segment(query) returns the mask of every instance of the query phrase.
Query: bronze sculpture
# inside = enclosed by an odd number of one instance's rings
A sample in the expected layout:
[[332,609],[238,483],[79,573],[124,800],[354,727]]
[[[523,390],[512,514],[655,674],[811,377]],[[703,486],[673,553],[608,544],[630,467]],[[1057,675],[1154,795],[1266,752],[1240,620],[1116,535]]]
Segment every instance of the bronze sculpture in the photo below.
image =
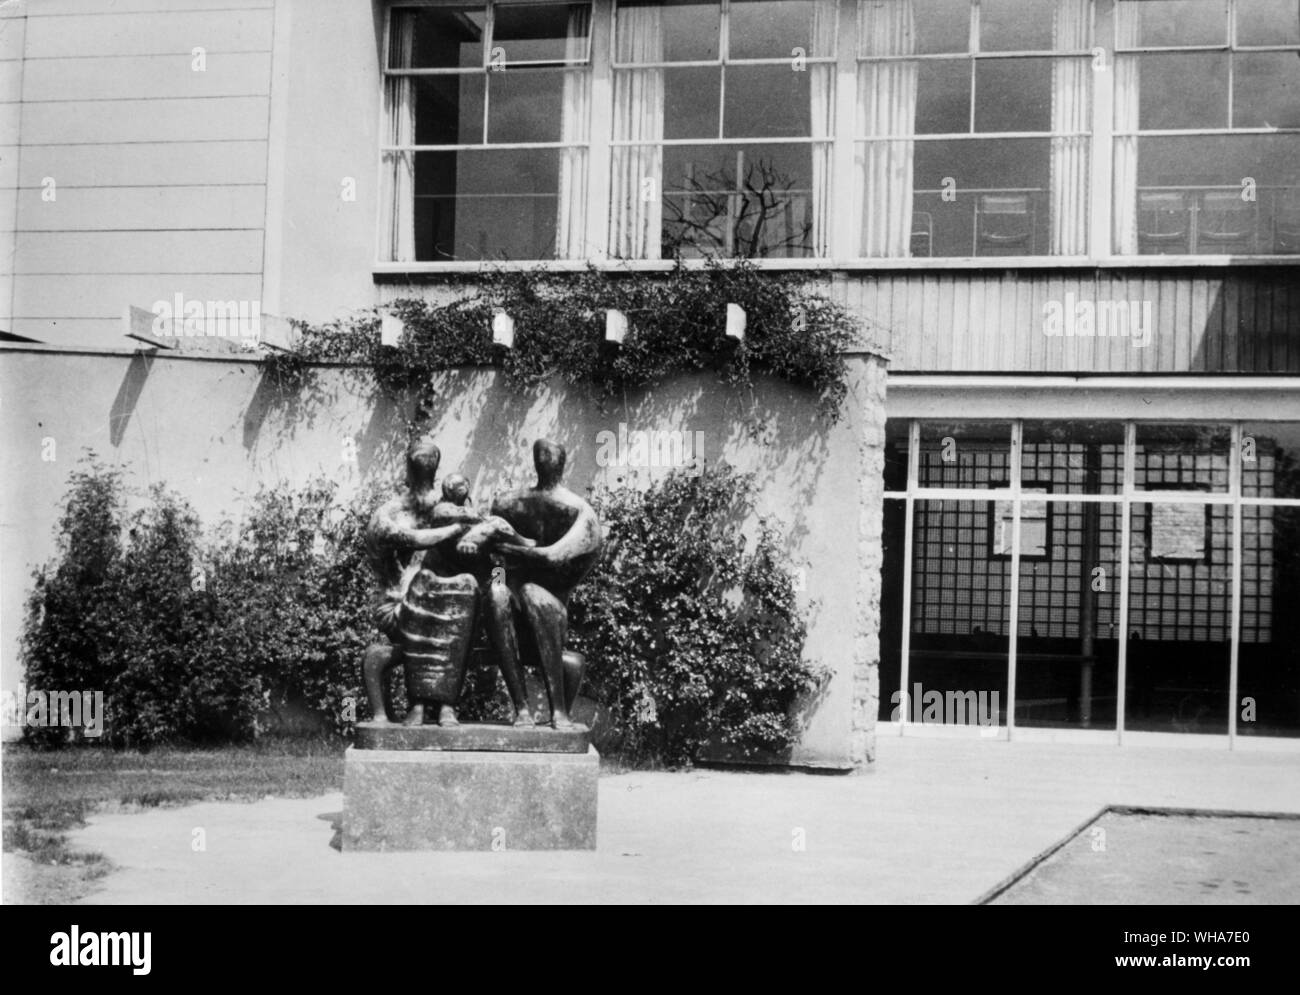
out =
[[539,669],[550,707],[549,724],[560,731],[574,729],[570,714],[586,662],[580,654],[565,650],[568,596],[597,562],[603,538],[599,522],[590,504],[560,484],[567,456],[562,445],[540,439],[533,446],[538,485],[499,497],[486,518],[472,509],[466,478],[454,473],[443,481],[441,499],[434,500],[433,480],[441,459],[436,445],[426,438],[413,443],[407,457],[407,490],[377,510],[366,533],[371,562],[385,590],[374,618],[391,645],[376,643],[367,649],[363,667],[367,693],[378,723],[394,721],[385,678],[394,665],[404,664],[409,707],[404,726],[426,724],[436,704],[438,725],[458,726],[456,711],[477,619],[481,616],[515,711],[515,726],[533,726],[524,677],[526,663]]
[[[604,535],[592,506],[561,484],[567,456],[562,445],[539,439],[533,449],[537,485],[499,497],[492,505],[492,514],[534,543],[526,545],[502,541],[496,546],[507,564],[503,573],[494,572],[485,600],[489,637],[516,713],[515,725],[533,725],[526,695],[523,664],[535,663],[540,671],[551,709],[550,725],[559,730],[573,727],[569,714],[581,678],[582,656],[565,653],[563,645],[568,625],[567,598],[598,560]],[[460,542],[462,547],[472,543],[473,532]]]

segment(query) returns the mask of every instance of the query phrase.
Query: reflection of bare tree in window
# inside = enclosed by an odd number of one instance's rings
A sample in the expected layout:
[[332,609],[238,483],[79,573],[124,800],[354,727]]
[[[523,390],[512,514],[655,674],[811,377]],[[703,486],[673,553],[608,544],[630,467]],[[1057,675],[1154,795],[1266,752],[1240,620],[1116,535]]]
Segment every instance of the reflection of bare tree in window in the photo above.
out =
[[[809,255],[811,251],[812,222],[808,216],[809,190],[796,188],[793,179],[779,171],[771,161],[761,159],[745,164],[738,157],[737,169],[722,168],[700,175],[689,172],[679,190],[665,190],[663,248],[665,257],[691,251],[742,257],[791,256]],[[737,185],[736,176],[743,173],[743,181]]]

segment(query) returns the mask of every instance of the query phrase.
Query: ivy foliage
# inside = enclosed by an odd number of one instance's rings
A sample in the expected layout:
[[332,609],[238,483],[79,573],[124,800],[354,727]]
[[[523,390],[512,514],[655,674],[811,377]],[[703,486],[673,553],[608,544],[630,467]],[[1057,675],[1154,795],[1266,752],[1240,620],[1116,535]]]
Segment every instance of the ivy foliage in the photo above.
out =
[[[710,261],[702,270],[677,264],[668,274],[587,270],[577,274],[489,269],[475,276],[464,295],[441,305],[418,299],[401,299],[388,307],[405,325],[398,346],[381,345],[379,313],[374,310],[322,325],[296,324],[301,336],[294,350],[269,355],[263,362],[285,388],[298,388],[310,378],[313,363],[345,363],[366,366],[384,389],[399,390],[420,386],[433,372],[467,366],[497,367],[515,389],[525,390],[553,376],[590,388],[599,399],[618,397],[625,389],[650,387],[678,374],[712,371],[725,384],[749,387],[756,373],[765,373],[814,391],[826,416],[836,417],[847,391],[844,352],[855,343],[857,324],[840,304],[807,288],[807,275],[767,273],[742,260],[733,264]],[[491,325],[497,311],[505,311],[515,319],[515,342],[510,350],[493,347]],[[629,334],[620,347],[605,342],[605,310],[616,308],[629,316]],[[745,337],[739,344],[725,335],[727,303],[739,304],[747,314]]]

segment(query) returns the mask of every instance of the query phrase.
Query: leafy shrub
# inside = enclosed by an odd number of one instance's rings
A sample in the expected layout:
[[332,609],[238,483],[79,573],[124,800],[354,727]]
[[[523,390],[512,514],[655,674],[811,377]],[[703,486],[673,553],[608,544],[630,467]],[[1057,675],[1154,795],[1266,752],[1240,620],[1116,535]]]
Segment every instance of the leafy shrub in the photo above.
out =
[[[333,482],[318,481],[295,493],[282,488],[259,491],[241,528],[228,525],[224,538],[204,543],[197,517],[183,501],[158,486],[142,509],[127,519],[120,474],[91,455],[74,474],[59,526],[56,560],[37,571],[29,600],[22,647],[28,687],[38,690],[103,690],[108,720],[105,737],[112,744],[145,746],[162,742],[227,742],[248,740],[264,730],[343,733],[361,698],[360,657],[369,633],[367,606],[372,584],[359,541],[368,513],[364,496],[350,509],[335,507]],[[53,744],[67,737],[66,729],[28,727],[25,734],[35,743]]]
[[[117,590],[121,576],[122,540],[124,513],[121,474],[94,461],[93,454],[73,471],[57,529],[56,559],[51,565],[35,571],[33,588],[28,598],[21,650],[26,666],[26,678],[29,688],[48,691],[104,689],[108,675],[107,649],[114,642],[117,619]],[[48,744],[66,736],[66,730],[25,727],[29,739]]]
[[213,546],[209,591],[215,612],[206,647],[215,667],[220,657],[240,660],[242,670],[256,679],[260,697],[256,730],[343,734],[353,718],[363,719],[360,664],[364,648],[371,638],[369,606],[375,584],[364,555],[364,530],[376,496],[365,492],[345,508],[337,503],[335,482],[319,478],[297,491],[285,487],[265,488],[254,495],[241,528],[223,522],[224,539]]
[[643,491],[627,488],[597,494],[595,502],[607,532],[608,550],[596,572],[574,595],[571,610],[571,637],[590,656],[589,689],[609,711],[610,725],[600,745],[630,762],[690,763],[714,740],[748,756],[787,750],[797,734],[791,712],[800,696],[815,690],[824,675],[801,659],[807,626],[796,604],[791,570],[776,529],[762,522],[753,551],[747,554],[737,523],[752,509],[753,479],[722,465],[695,477],[675,472]]

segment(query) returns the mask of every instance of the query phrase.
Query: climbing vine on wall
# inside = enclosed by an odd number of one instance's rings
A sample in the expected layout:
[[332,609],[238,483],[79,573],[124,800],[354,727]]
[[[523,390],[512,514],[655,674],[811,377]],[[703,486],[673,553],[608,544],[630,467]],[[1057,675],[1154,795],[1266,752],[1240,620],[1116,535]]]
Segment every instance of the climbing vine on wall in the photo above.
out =
[[[856,342],[858,323],[842,305],[808,288],[809,275],[763,273],[749,263],[725,264],[711,260],[702,270],[677,266],[667,274],[588,270],[578,273],[490,270],[465,278],[465,293],[443,304],[404,298],[386,307],[405,326],[396,346],[381,344],[379,310],[322,325],[296,324],[301,336],[295,347],[266,357],[267,371],[285,388],[301,387],[310,377],[313,364],[334,362],[367,366],[381,386],[395,390],[417,388],[436,371],[467,366],[498,367],[512,387],[527,389],[555,376],[589,388],[601,399],[613,398],[628,388],[648,388],[678,374],[711,371],[726,385],[750,387],[753,374],[767,374],[816,391],[824,415],[835,418],[847,392],[844,352]],[[629,332],[621,346],[605,341],[606,309],[615,309],[629,316]],[[493,346],[492,321],[499,310],[514,318],[514,343],[510,349]],[[748,321],[741,342],[725,334],[728,303],[743,307]]]

